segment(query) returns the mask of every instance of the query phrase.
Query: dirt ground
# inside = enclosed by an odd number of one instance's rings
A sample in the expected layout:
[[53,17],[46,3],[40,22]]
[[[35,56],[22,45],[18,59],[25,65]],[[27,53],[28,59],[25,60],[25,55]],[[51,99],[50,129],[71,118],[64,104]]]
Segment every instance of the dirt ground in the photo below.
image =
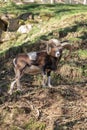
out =
[[[52,88],[40,88],[34,87],[32,86],[26,89],[24,89],[22,94],[15,94],[11,97],[9,97],[7,101],[0,105],[0,120],[1,130],[13,130],[12,126],[16,126],[22,130],[27,130],[27,129],[24,124],[30,123],[29,122],[30,119],[34,119],[36,121],[34,122],[39,122],[45,124],[45,128],[44,126],[41,130],[86,130],[87,128],[87,85],[83,84],[85,85],[76,84],[78,85],[62,85],[56,86]],[[31,126],[29,130],[40,130],[39,125],[38,127],[34,126]]]
[[34,76],[28,75],[27,74],[21,79],[22,87],[22,92],[16,92],[16,87],[12,96],[11,94],[11,97],[8,93],[8,88],[9,90],[10,84],[14,78],[14,73],[13,69],[12,60],[11,58],[5,60],[0,63],[0,115],[0,130],[87,130],[87,71],[86,64],[87,66],[86,60],[79,59],[76,54],[73,53],[72,58],[71,57],[68,61],[63,59],[62,59],[58,66],[58,70],[56,73],[52,74],[52,82],[53,86],[52,88],[42,87],[41,88],[41,84],[42,78],[41,80],[41,75]]
[[[4,66],[1,67],[1,71],[0,78],[1,76],[0,85],[0,130],[87,130],[87,83],[85,82],[66,83],[66,81],[61,82],[53,87],[51,88],[42,88],[41,85],[36,85],[40,80],[40,76],[39,76],[35,79],[31,76],[26,75],[22,80],[22,84],[23,88],[21,93],[17,92],[14,91],[13,95],[9,96],[7,93],[9,87],[9,83],[10,83],[14,74],[11,64],[11,63],[7,62]],[[29,82],[33,80],[37,80],[32,83]],[[7,65],[8,67],[10,63],[10,68],[9,66],[7,70]],[[63,79],[59,79],[60,81]]]

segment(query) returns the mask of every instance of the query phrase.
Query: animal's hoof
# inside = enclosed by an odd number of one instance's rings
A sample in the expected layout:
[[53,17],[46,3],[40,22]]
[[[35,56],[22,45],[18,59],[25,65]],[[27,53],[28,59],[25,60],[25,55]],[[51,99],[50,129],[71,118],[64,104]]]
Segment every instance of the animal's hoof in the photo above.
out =
[[49,89],[50,88],[54,87],[52,85],[48,85]]

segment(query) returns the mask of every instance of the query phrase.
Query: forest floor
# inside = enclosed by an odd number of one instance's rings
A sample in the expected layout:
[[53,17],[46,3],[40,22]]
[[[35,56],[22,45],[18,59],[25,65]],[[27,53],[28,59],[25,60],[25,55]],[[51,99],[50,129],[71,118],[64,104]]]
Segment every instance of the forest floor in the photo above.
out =
[[[22,79],[21,81],[23,88],[22,87],[22,92],[18,92],[14,91],[13,95],[8,95],[7,91],[9,91],[7,87],[12,78],[14,74],[14,72],[12,71],[6,70],[2,67],[1,71],[1,75],[0,85],[3,87],[0,87],[0,130],[86,130],[87,128],[87,82],[76,82],[70,83],[65,81],[61,79],[59,79],[60,83],[58,84],[54,83],[56,84],[51,88],[44,88],[40,86],[41,77],[39,74],[37,78],[29,75],[25,75]],[[5,66],[9,64],[5,63]]]

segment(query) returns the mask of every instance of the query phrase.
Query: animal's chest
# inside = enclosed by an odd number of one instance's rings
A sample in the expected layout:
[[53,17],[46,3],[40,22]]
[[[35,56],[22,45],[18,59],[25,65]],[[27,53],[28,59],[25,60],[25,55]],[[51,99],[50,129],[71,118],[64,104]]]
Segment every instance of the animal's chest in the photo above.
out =
[[47,68],[45,69],[56,70],[57,68],[57,59],[53,58],[51,59],[47,62],[47,63],[45,67]]

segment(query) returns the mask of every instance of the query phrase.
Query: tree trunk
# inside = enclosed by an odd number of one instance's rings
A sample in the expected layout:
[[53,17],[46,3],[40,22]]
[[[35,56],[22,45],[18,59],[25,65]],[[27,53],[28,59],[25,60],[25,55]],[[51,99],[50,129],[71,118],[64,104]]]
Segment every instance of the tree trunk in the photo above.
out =
[[51,2],[52,5],[54,2],[54,0],[49,1]]
[[87,4],[87,0],[84,0],[83,4],[86,5]]
[[72,0],[69,0],[70,5],[72,2]]

